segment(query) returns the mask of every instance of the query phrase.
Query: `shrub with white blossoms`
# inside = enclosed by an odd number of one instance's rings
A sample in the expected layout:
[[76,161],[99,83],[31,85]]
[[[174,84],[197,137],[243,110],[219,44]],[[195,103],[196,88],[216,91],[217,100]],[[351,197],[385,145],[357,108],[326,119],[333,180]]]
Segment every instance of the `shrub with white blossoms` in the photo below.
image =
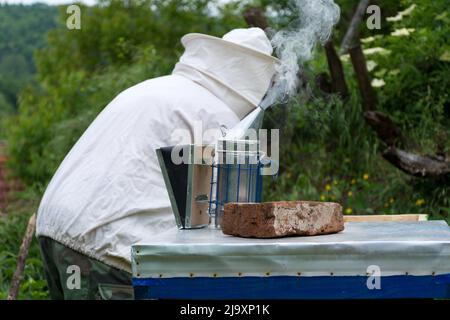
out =
[[416,30],[413,28],[402,28],[400,29],[396,29],[390,34],[393,36],[408,36]]
[[396,22],[402,20],[404,16],[407,16],[411,14],[416,7],[416,4],[412,4],[411,6],[404,10],[397,13],[397,15],[393,17],[388,17],[385,19],[389,22]]
[[382,79],[380,79],[374,78],[371,83],[372,87],[382,87],[386,84],[384,80]]

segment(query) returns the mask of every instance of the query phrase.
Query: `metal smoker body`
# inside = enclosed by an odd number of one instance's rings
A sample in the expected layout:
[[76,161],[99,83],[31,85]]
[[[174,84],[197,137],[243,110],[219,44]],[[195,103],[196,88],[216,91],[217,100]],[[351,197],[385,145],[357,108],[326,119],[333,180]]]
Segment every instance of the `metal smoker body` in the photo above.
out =
[[220,228],[224,205],[229,202],[261,202],[262,194],[262,176],[260,171],[262,166],[260,161],[262,156],[259,150],[259,144],[257,140],[219,140],[216,147],[216,154],[215,161],[212,166],[211,183],[209,212],[214,221],[214,227]]
[[[263,154],[259,151],[259,140],[243,140],[248,129],[253,129],[257,131],[261,128],[264,111],[262,108],[257,108],[243,119],[239,124],[226,133],[224,138],[219,140],[215,146],[215,151],[204,149],[212,146],[200,145],[190,145],[163,147],[156,150],[159,163],[169,196],[172,208],[178,228],[183,229],[192,229],[206,227],[213,221],[214,227],[219,228],[224,204],[228,202],[261,202],[262,186],[262,179],[261,172]],[[172,155],[174,151],[186,161],[177,164],[173,162]],[[204,159],[205,154],[213,158]]]

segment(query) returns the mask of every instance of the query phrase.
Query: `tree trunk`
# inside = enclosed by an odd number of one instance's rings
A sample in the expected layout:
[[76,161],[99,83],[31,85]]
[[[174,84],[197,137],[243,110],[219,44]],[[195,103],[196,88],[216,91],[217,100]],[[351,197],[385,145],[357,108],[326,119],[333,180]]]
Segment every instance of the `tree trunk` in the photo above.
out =
[[353,16],[349,26],[341,44],[341,53],[343,54],[347,52],[351,48],[355,45],[355,39],[357,39],[359,35],[359,31],[360,25],[366,12],[366,10],[371,0],[360,0],[357,8]]
[[338,93],[345,100],[348,96],[348,88],[346,82],[343,68],[342,63],[336,51],[332,40],[329,40],[324,46],[326,54],[328,64],[331,76],[331,89],[333,93]]
[[353,67],[354,68],[363,102],[363,106],[366,111],[375,110],[377,104],[377,100],[375,92],[372,87],[369,73],[367,69],[365,56],[360,45],[357,45],[352,48],[349,51]]
[[249,27],[258,27],[264,30],[268,28],[268,23],[266,17],[265,17],[263,9],[258,7],[251,7],[245,11],[243,15],[245,20]]

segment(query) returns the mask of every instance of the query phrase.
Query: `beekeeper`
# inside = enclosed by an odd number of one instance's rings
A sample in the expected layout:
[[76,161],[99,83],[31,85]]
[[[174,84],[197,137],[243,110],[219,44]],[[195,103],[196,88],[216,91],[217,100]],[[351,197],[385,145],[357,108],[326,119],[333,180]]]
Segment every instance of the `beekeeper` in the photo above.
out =
[[176,226],[155,151],[159,147],[173,145],[170,134],[175,130],[183,129],[192,134],[195,124],[201,123],[203,130],[225,127],[231,128],[257,107],[269,87],[277,61],[272,55],[272,46],[264,31],[258,28],[232,30],[221,38],[200,34],[187,34],[181,40],[185,50],[171,75],[144,81],[120,93],[97,117],[66,156],[48,186],[40,204],[37,219],[37,234],[41,247],[51,298],[58,299],[132,298],[130,253],[131,245],[145,241]]

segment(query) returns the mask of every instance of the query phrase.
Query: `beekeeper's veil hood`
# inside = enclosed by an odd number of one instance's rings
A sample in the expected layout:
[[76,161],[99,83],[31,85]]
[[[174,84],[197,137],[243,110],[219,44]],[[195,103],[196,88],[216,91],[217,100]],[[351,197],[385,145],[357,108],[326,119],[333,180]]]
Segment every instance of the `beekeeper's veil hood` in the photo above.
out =
[[185,35],[181,41],[186,50],[172,73],[184,76],[206,88],[229,106],[241,119],[258,106],[269,87],[275,71],[275,67],[279,60],[271,56],[273,49],[269,40],[263,30],[259,28],[251,28],[247,29],[235,29],[220,38],[207,35],[194,33]]

